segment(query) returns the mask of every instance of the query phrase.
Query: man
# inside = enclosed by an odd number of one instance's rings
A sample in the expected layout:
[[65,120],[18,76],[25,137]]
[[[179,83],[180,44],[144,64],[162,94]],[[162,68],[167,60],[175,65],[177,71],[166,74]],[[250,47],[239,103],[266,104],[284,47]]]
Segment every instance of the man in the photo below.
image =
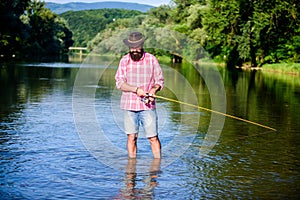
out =
[[145,39],[141,32],[132,32],[127,39],[122,40],[129,48],[129,53],[120,60],[119,66],[115,76],[117,88],[122,91],[121,103],[120,107],[124,110],[124,124],[125,132],[127,135],[127,144],[128,156],[131,158],[136,158],[137,150],[137,142],[139,127],[141,125],[143,126],[146,136],[149,140],[154,158],[161,158],[161,145],[158,136],[158,126],[156,108],[154,99],[156,92],[162,89],[164,85],[164,79],[161,68],[156,57],[149,53],[144,52],[143,46]]

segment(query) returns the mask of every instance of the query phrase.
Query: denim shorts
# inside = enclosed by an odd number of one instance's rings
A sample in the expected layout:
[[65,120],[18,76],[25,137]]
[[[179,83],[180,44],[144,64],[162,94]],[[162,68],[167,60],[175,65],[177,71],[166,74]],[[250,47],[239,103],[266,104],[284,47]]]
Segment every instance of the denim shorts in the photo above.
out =
[[144,129],[145,135],[148,138],[153,137],[158,135],[158,126],[156,109],[155,109],[150,110],[134,111],[124,110],[124,123],[125,133],[128,134],[134,134],[139,132],[139,128],[141,125]]

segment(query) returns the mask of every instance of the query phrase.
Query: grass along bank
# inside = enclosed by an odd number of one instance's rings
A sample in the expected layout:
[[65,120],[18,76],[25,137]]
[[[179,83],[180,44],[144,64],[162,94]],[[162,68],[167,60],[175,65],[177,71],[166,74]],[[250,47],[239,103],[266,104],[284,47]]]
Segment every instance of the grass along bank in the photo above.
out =
[[300,75],[300,63],[279,63],[277,64],[266,64],[262,66],[262,71],[269,72],[282,73],[289,74]]

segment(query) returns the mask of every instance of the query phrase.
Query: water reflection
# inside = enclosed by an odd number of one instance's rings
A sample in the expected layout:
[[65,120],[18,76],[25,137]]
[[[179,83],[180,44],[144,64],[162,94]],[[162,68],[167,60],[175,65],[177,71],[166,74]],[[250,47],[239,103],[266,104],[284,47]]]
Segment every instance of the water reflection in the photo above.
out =
[[59,89],[69,91],[72,89],[74,79],[78,70],[79,69],[74,68],[74,69],[67,67],[67,63],[58,68],[55,64],[51,68],[48,63],[48,67],[35,66],[34,64],[28,65],[15,65],[11,64],[9,65],[2,65],[0,72],[0,93],[1,97],[0,100],[0,104],[1,114],[2,114],[12,108],[11,106],[16,105],[22,105],[30,101],[39,101],[45,94],[52,93],[56,88],[58,82],[59,84]]
[[[185,199],[254,199],[297,199],[300,180],[299,172],[300,120],[300,77],[277,74],[270,75],[260,71],[254,72],[241,71],[229,72],[220,68],[226,91],[227,101],[227,113],[268,125],[277,129],[277,132],[267,132],[261,128],[227,118],[218,143],[206,158],[196,156],[206,134],[210,120],[210,113],[182,108],[177,104],[159,100],[162,126],[160,132],[164,148],[179,134],[196,134],[190,148],[172,164],[163,168],[164,157],[159,164],[155,163],[150,168],[151,157],[149,161],[129,160],[117,154],[115,160],[123,159],[122,170],[127,167],[126,173],[111,168],[94,159],[84,147],[75,128],[72,107],[72,97],[74,81],[78,71],[78,64],[64,63],[31,63],[19,65],[2,65],[0,69],[0,176],[0,199],[46,199],[50,196],[54,199],[107,199],[115,196],[117,199],[146,197],[160,199],[180,198]],[[111,104],[115,89],[113,77],[116,67],[112,66],[106,72],[104,77],[94,85],[87,85],[86,89],[96,87],[95,102],[97,120],[101,121],[110,141],[125,151],[125,136],[116,124],[116,120],[110,117],[112,112],[111,107],[118,109],[118,105]],[[184,101],[210,108],[210,94],[201,76],[187,66],[172,66],[187,78],[199,100],[198,102],[190,102],[189,94],[181,84],[178,88]],[[171,74],[167,66],[165,71],[170,85],[175,84],[178,77]],[[141,154],[149,151],[146,139],[141,138]],[[160,95],[176,99],[176,95],[170,90],[165,89]],[[95,78],[96,73],[89,73],[89,78]],[[187,119],[183,125],[180,121],[183,116]],[[101,151],[104,146],[96,146]],[[107,159],[104,153],[101,159]],[[196,128],[196,133],[189,130]],[[140,168],[147,169],[141,173]],[[209,75],[203,71],[204,77]],[[173,149],[183,147],[179,145]],[[161,168],[164,173],[160,173]]]
[[[117,198],[113,198],[116,199],[154,199],[155,195],[154,194],[154,189],[158,184],[158,179],[157,181],[160,171],[160,167],[161,159],[153,159],[153,160],[150,165],[148,173],[145,175],[141,175],[141,177],[143,177],[142,181],[139,180],[139,175],[136,170],[137,160],[138,159],[133,159],[129,158],[127,163],[125,177],[123,183],[124,181],[124,186],[125,187],[121,188],[120,193]],[[137,182],[142,182],[142,185]]]

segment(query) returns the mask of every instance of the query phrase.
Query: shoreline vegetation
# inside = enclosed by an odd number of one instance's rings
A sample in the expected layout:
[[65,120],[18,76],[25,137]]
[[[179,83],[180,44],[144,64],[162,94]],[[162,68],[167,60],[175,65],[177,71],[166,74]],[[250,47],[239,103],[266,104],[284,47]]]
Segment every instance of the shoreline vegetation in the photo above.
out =
[[[159,45],[165,46],[169,49],[180,50],[181,55],[172,55],[159,49],[153,49],[149,52],[160,56],[166,55],[173,58],[173,62],[180,62],[183,58],[198,60],[195,64],[218,65],[232,71],[237,68],[255,70],[261,70],[265,72],[299,74],[300,53],[300,6],[287,0],[279,1],[272,0],[268,1],[260,0],[254,2],[249,0],[245,1],[234,0],[230,1],[215,1],[211,0],[203,1],[184,1],[174,0],[174,5],[164,5],[153,8],[144,13],[125,9],[110,9],[70,11],[59,14],[53,12],[47,8],[45,2],[37,0],[17,0],[13,6],[9,0],[5,0],[0,3],[3,12],[1,16],[0,47],[0,61],[10,61],[34,59],[40,60],[51,55],[61,57],[70,52],[69,47],[84,47],[91,50],[103,42],[107,43],[99,48],[99,52],[115,52],[118,48],[118,54],[124,51],[116,41],[121,39],[113,37],[130,30],[143,30],[144,36],[153,36],[153,40],[147,42],[155,42]],[[200,45],[206,50],[209,57],[213,59],[199,60],[203,57],[198,50],[194,48],[194,44]],[[112,40],[106,41],[107,38],[112,38]],[[172,62],[167,58],[166,62]],[[180,44],[181,40],[184,44]]]
[[[236,68],[244,70],[259,70],[265,73],[283,74],[295,76],[300,76],[300,63],[274,63],[272,64],[264,64],[263,66],[259,67],[252,67],[248,65],[246,66],[240,67],[236,67]],[[200,64],[215,66],[224,68],[225,66],[226,68],[226,63],[222,62],[216,62],[212,60],[200,60],[196,62],[193,64],[197,64],[202,65]],[[167,56],[158,56],[158,60],[164,64],[169,63],[171,62],[171,58]],[[186,60],[183,60],[183,62],[186,62]]]
[[[245,65],[241,67],[236,67],[236,68],[244,70],[260,70],[260,71],[268,73],[285,74],[296,76],[300,75],[300,63],[275,63],[271,64],[264,64],[263,66],[259,67],[252,67],[249,65]],[[225,68],[223,67],[226,67],[226,63],[224,62],[217,61],[205,59],[206,60],[200,60],[193,63],[193,64],[197,64],[202,65],[200,64],[209,65]],[[172,63],[171,58],[170,56],[166,55],[158,55],[157,57],[159,61],[163,64],[168,64]],[[85,57],[89,55],[97,56],[97,55],[106,57],[121,58],[122,55],[118,56],[114,54],[98,55],[100,54],[94,53],[84,53],[81,55]],[[79,53],[72,53],[68,55],[79,55]],[[187,62],[184,58],[182,62]]]
[[280,73],[288,74],[293,75],[300,75],[300,63],[276,63],[272,64],[266,64],[262,66],[262,70],[267,72]]
[[265,64],[260,67],[252,67],[249,65],[245,65],[241,67],[236,67],[239,68],[240,68],[244,70],[260,70],[263,72],[273,73],[280,74],[298,75],[300,75],[300,63],[274,63],[270,64]]

